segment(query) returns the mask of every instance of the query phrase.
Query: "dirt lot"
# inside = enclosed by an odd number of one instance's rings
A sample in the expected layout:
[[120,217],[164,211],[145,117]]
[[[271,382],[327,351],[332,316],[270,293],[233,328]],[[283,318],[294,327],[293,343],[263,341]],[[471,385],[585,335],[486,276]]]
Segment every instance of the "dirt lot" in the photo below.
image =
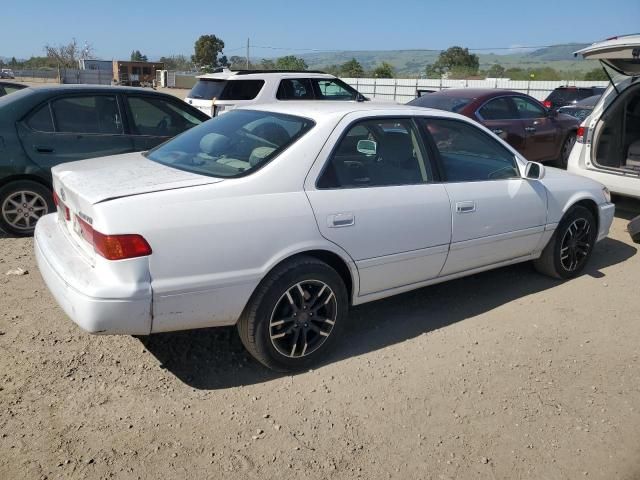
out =
[[[548,479],[640,479],[640,299],[638,283],[640,256],[624,230],[626,220],[640,213],[640,202],[624,202],[609,238],[598,246],[585,275],[565,284],[537,275],[527,263],[424,289],[352,310],[347,334],[326,366],[295,376],[281,376],[265,370],[244,353],[234,329],[216,329],[139,338],[91,336],[80,331],[55,304],[39,276],[32,252],[32,240],[0,237],[0,479],[29,478],[257,478]],[[19,266],[28,270],[27,276],[8,276],[4,273]]]

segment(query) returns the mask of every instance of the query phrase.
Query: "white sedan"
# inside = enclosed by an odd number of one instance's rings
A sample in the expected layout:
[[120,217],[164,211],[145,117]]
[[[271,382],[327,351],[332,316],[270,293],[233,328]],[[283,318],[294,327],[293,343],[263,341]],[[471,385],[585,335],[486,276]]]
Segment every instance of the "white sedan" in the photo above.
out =
[[236,324],[245,347],[262,363],[279,371],[306,368],[321,359],[340,336],[349,307],[481,271],[531,260],[541,272],[564,279],[576,276],[586,265],[595,243],[607,235],[615,212],[607,191],[600,183],[527,161],[487,129],[458,114],[419,108],[351,102],[299,102],[236,110],[198,126],[151,151],[63,164],[52,169],[58,212],[41,218],[35,231],[35,248],[40,271],[59,304],[78,325],[91,333],[147,335],[152,333]]

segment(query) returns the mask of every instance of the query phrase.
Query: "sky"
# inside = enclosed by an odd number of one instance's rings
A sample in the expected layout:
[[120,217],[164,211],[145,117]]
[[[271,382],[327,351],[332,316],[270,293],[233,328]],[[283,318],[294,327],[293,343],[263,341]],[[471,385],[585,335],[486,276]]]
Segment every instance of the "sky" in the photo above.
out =
[[214,34],[225,41],[225,55],[245,55],[247,38],[251,38],[251,58],[264,58],[317,51],[346,50],[443,49],[455,44],[472,49],[547,45],[578,42],[588,43],[621,34],[636,33],[640,30],[640,0],[509,1],[497,0],[398,0],[394,1],[326,0],[317,1],[251,0],[218,1],[214,0],[127,0],[96,1],[92,0],[28,0],[11,2],[11,8],[3,11],[0,27],[0,56],[23,58],[44,55],[44,44],[58,45],[67,43],[74,37],[81,45],[87,42],[93,46],[96,57],[106,59],[127,59],[133,49],[139,50],[151,59],[176,54],[192,55],[194,41],[202,34]]

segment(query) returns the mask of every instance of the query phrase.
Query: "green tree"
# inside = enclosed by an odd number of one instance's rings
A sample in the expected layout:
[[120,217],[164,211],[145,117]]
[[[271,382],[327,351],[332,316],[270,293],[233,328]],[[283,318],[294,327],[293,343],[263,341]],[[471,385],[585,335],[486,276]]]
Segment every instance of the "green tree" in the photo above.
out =
[[392,65],[386,62],[382,62],[382,64],[376,67],[372,72],[373,76],[377,78],[395,78],[395,71]]
[[192,58],[193,63],[200,68],[211,69],[218,66],[218,56],[223,50],[225,45],[223,41],[214,35],[203,35],[198,38],[194,45],[194,54]]
[[487,77],[492,78],[503,78],[506,71],[504,67],[499,64],[494,64],[487,70],[486,75]]
[[301,58],[291,55],[278,58],[275,63],[276,68],[280,70],[307,70],[308,67],[305,61]]
[[10,66],[13,67],[17,67],[18,63],[15,57],[12,57],[10,62]]
[[342,71],[340,66],[335,64],[331,65],[329,65],[321,68],[320,70],[321,70],[327,73],[335,76],[338,77],[342,75]]
[[159,61],[165,64],[165,69],[170,70],[188,71],[192,70],[193,66],[190,60],[184,55],[174,55],[170,56],[164,56],[160,57]]
[[276,70],[276,62],[273,61],[275,60],[269,59],[262,59],[260,63],[260,68],[266,70]]
[[439,56],[434,64],[427,66],[426,71],[427,77],[432,78],[439,78],[444,75],[453,76],[460,78],[477,75],[479,68],[479,61],[478,56],[469,52],[468,48],[464,48],[457,46],[453,46],[444,51],[440,52]]
[[145,62],[149,61],[147,56],[142,54],[139,50],[135,50],[131,52],[130,59],[132,61],[138,61]]
[[605,72],[602,68],[596,68],[585,73],[584,78],[584,80],[589,81],[604,81],[608,80],[608,78]]
[[349,78],[359,78],[364,76],[364,70],[361,64],[354,58],[342,64],[339,68],[340,75]]

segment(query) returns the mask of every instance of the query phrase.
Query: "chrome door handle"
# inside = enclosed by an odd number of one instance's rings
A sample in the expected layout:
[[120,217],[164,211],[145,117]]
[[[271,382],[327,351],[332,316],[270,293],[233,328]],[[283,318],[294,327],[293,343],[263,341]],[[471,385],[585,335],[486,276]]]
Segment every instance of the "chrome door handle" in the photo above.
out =
[[535,132],[536,130],[536,128],[531,126],[529,127],[525,127],[525,131],[528,132]]
[[492,132],[497,135],[500,135],[504,133],[504,130],[498,128],[496,129],[492,129]]
[[476,211],[476,202],[474,201],[465,201],[461,202],[457,202],[456,205],[456,212],[461,214],[464,213],[471,213]]
[[342,213],[338,214],[333,214],[328,216],[327,221],[329,228],[336,228],[352,226],[355,224],[355,216],[350,213]]

